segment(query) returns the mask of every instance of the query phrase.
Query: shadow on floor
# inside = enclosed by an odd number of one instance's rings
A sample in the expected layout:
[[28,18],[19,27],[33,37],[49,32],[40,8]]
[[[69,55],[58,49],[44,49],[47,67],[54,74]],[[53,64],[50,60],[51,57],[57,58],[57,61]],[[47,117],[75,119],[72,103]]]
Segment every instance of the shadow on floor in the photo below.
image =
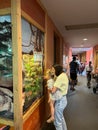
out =
[[44,123],[44,124],[41,130],[56,130],[54,124],[52,123]]

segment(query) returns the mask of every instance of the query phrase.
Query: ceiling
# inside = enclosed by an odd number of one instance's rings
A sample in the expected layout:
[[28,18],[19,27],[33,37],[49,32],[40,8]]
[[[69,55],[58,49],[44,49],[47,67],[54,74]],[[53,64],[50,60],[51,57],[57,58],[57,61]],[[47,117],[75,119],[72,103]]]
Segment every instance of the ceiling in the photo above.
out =
[[[85,48],[89,49],[87,48],[94,46],[98,44],[98,0],[40,0],[42,4],[43,4],[47,11],[49,16],[50,16],[56,26],[64,38],[64,39],[69,46],[73,48],[83,48],[83,50],[84,52]],[[75,54],[76,52],[77,49],[75,49]],[[88,40],[83,40],[85,38]],[[68,27],[65,27],[66,26]]]

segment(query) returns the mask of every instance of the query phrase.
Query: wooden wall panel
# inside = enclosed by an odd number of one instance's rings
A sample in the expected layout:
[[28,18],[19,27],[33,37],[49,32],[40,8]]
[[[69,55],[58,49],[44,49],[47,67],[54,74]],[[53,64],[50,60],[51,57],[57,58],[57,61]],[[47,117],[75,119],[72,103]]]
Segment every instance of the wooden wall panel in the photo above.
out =
[[38,105],[38,106],[32,114],[25,122],[23,128],[23,130],[40,130],[40,128],[41,128],[44,121],[44,117],[43,113],[45,113],[45,102],[43,101],[44,102],[40,102],[42,103]]
[[23,11],[27,13],[28,15],[32,17],[32,19],[33,19],[37,22],[44,28],[45,28],[45,12],[44,11],[36,1],[37,0],[27,0],[29,1],[25,0],[21,0],[21,6],[23,7],[21,7]]
[[22,108],[23,110],[22,101],[22,52],[21,54],[22,50],[22,46],[21,45],[22,41],[21,24],[21,0],[11,0],[11,11],[12,27],[12,41],[13,57],[13,90],[14,106],[14,126],[15,130],[22,130],[23,128],[23,112]]
[[[1,0],[0,3],[0,9],[8,8],[11,7],[11,0]],[[1,5],[1,3],[2,3],[2,4]]]
[[50,17],[47,15],[46,18],[46,27],[45,29],[46,31],[45,30],[46,34],[45,49],[45,69],[50,68],[54,63],[54,34],[56,34],[57,35],[59,40],[58,39],[59,43],[59,47],[57,48],[59,48],[60,56],[59,55],[60,59],[59,57],[60,61],[60,64],[62,64],[63,55],[62,57],[63,50],[63,46],[62,48],[63,44],[63,40],[61,35],[59,31],[58,31]]
[[86,52],[84,52],[80,54],[80,61],[85,63],[86,59]]
[[94,55],[94,69],[95,71],[98,64],[97,61],[98,63],[97,58],[98,46],[97,44],[95,47],[94,45],[94,53],[93,51]]
[[97,45],[94,47],[96,51],[97,49],[98,51],[98,45]]

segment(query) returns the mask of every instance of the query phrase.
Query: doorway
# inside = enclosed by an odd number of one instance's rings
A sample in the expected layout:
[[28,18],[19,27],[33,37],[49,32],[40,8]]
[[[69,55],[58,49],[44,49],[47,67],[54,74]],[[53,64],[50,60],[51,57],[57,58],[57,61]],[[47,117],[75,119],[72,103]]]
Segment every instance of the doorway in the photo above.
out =
[[98,59],[98,52],[96,52],[96,67],[98,67],[98,61],[97,63]]
[[56,33],[54,33],[54,64],[60,64],[60,39]]

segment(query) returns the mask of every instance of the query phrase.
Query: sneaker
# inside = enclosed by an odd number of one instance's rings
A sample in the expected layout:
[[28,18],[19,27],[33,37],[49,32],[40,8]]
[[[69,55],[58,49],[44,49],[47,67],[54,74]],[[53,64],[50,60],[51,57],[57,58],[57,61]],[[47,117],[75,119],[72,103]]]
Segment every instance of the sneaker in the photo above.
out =
[[75,91],[75,88],[70,88],[70,90]]

